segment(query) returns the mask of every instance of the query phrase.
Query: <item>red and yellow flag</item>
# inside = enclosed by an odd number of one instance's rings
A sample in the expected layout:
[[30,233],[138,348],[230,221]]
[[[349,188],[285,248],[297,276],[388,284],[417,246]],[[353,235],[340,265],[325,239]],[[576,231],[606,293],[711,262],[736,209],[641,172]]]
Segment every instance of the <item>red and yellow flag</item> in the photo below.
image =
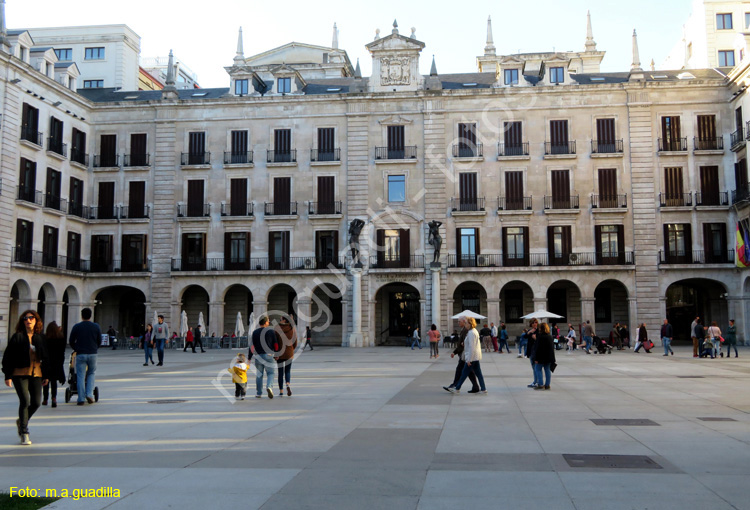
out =
[[746,249],[745,235],[743,235],[743,229],[738,221],[736,231],[736,266],[741,268],[750,267],[750,261],[747,256]]

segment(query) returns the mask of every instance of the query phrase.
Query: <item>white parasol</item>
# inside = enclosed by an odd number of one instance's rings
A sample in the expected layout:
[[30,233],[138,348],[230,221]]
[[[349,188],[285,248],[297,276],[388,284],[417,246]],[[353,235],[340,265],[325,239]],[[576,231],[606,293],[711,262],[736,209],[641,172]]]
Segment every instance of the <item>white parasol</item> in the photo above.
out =
[[563,317],[547,311],[541,309],[534,312],[521,317],[523,319],[550,319],[548,318],[556,319],[564,318]]
[[185,337],[187,333],[189,327],[187,314],[184,310],[181,312],[180,319],[180,327],[179,331],[180,337]]
[[238,312],[237,315],[236,325],[235,328],[234,333],[237,338],[244,336],[245,332],[245,328],[242,319],[241,312]]
[[199,327],[200,325],[201,331],[201,335],[204,336],[208,336],[208,334],[204,320],[203,313],[201,312],[199,313],[198,322]]
[[486,319],[486,317],[469,310],[465,310],[453,316],[452,315],[452,319],[458,319],[461,317],[471,317],[477,319]]
[[256,318],[254,312],[251,312],[249,316],[248,329],[249,332],[253,331],[256,327]]

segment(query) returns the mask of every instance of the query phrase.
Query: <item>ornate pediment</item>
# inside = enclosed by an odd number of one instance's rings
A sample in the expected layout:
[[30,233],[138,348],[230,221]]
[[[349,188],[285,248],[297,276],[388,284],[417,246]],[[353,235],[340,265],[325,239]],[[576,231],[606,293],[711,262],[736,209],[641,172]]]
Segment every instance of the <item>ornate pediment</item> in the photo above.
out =
[[421,86],[422,78],[419,74],[419,55],[425,44],[414,37],[414,29],[411,37],[406,37],[399,34],[397,25],[394,21],[394,27],[391,34],[382,38],[378,38],[366,46],[373,58],[373,73],[370,83],[371,90],[375,92],[388,91],[399,91],[416,90]]
[[408,125],[413,123],[413,121],[404,117],[400,115],[392,115],[378,120],[379,124],[384,125]]

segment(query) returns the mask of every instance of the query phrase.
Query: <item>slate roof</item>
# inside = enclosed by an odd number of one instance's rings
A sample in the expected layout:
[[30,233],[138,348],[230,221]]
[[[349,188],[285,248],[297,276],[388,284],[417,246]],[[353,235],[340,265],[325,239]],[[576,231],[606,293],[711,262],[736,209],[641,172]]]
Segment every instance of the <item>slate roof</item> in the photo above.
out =
[[[162,90],[150,91],[124,91],[114,88],[94,88],[84,89],[83,88],[76,90],[80,95],[93,102],[97,103],[114,102],[149,101],[160,100],[162,96]],[[229,92],[229,88],[204,88],[200,89],[185,89],[176,91],[180,100],[199,99],[213,99],[221,97],[225,95]],[[197,96],[195,94],[206,94]]]

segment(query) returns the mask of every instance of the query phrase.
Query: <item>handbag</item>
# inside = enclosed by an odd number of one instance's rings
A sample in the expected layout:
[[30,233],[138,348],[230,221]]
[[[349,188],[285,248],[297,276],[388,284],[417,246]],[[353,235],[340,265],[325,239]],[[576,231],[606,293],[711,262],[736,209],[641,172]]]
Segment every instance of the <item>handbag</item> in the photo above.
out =
[[722,337],[724,336],[719,336],[720,343],[724,343],[725,341],[726,340]]
[[553,362],[550,365],[550,371],[554,373],[555,370],[557,366],[557,363]]

